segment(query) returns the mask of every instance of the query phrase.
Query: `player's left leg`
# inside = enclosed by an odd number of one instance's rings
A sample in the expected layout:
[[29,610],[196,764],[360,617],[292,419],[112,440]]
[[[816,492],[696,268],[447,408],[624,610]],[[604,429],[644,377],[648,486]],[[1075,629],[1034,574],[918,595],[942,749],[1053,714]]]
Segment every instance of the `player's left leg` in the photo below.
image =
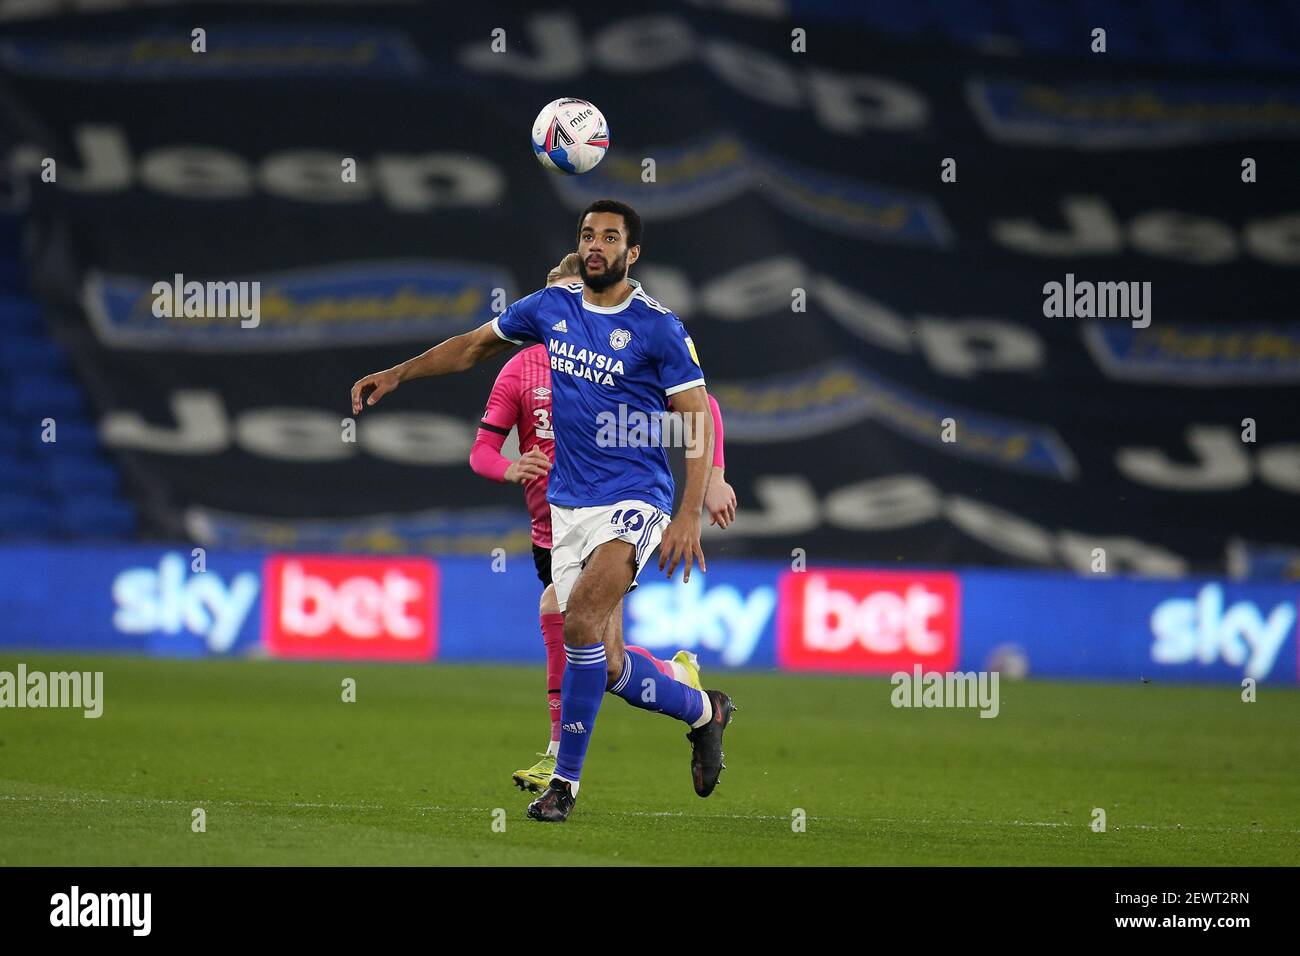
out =
[[624,648],[627,653],[636,653],[650,660],[651,662],[660,672],[669,676],[676,677],[671,662],[655,658],[651,652],[646,648],[635,645],[629,645],[625,644]]
[[670,668],[660,666],[671,662],[660,662],[641,648],[624,650],[621,607],[608,621],[605,645],[607,665],[610,677],[610,691],[636,707],[672,716],[694,727],[707,723],[711,715],[711,702],[702,691],[676,679]]
[[[712,793],[725,769],[722,739],[736,709],[733,701],[727,694],[715,689],[700,690],[698,680],[691,686],[669,679],[639,654],[626,654],[622,669],[615,671],[619,658],[612,650],[622,645],[621,615],[610,624],[616,635],[607,651],[613,691],[635,706],[675,716],[691,725],[686,737],[692,746],[691,772],[694,788],[699,796],[706,797]],[[650,523],[638,541],[634,557],[637,576],[659,545],[661,522]],[[688,664],[699,673],[693,656],[683,654],[682,664]],[[703,705],[697,713],[694,703],[697,696]],[[657,672],[661,680],[654,679]]]
[[[703,691],[699,688],[698,667],[693,655],[680,652],[679,657],[695,669],[694,683],[685,684],[669,678],[647,653],[627,653],[623,669],[615,679],[615,665],[610,665],[611,690],[633,706],[670,715],[691,724],[686,739],[690,741],[690,778],[699,796],[705,797],[712,793],[727,766],[723,761],[723,734],[736,711],[736,703],[721,691]],[[606,658],[617,662],[619,649],[623,648],[623,613],[611,615],[607,623]],[[693,704],[699,698],[702,708],[695,712]],[[654,674],[660,674],[660,682],[654,682]],[[659,705],[665,695],[667,699],[666,705]]]
[[[569,593],[572,556],[564,557],[565,576],[556,575],[558,596],[565,609],[564,635],[567,664],[562,682],[561,738],[555,774],[545,792],[526,809],[530,818],[545,822],[564,822],[574,806],[586,753],[606,687],[604,633],[611,613],[617,611],[634,575],[633,546],[624,540],[606,540],[587,553]],[[558,508],[553,505],[553,522]]]
[[[546,673],[547,707],[551,730],[550,741],[544,753],[538,754],[540,759],[529,769],[515,771],[511,779],[521,789],[536,792],[545,787],[554,772],[560,737],[561,682],[565,664],[565,653],[563,641],[563,616],[560,612],[554,586],[549,580],[549,550],[534,546],[534,552],[543,551],[545,555],[546,573],[542,581],[547,584],[539,603],[539,619],[547,656]],[[539,577],[542,573],[542,560],[538,557]]]
[[699,667],[697,655],[681,649],[669,660],[657,659],[648,649],[635,645],[624,644],[627,653],[637,653],[650,660],[661,673],[698,690],[702,689],[699,679]]
[[564,617],[559,608],[553,583],[543,593],[540,609],[540,615],[546,652],[546,690],[551,733],[547,754],[557,754],[560,734],[561,684],[566,662],[563,637]]

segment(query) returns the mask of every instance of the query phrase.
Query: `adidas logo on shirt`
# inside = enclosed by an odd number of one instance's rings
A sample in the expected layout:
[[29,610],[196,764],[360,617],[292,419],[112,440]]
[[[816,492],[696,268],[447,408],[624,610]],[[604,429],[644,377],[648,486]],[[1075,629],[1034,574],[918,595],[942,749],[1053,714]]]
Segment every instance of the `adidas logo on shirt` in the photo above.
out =
[[567,321],[563,319],[552,326],[552,330],[562,332],[567,332]]
[[563,730],[571,733],[580,734],[585,734],[586,730],[582,722],[578,721],[561,725]]

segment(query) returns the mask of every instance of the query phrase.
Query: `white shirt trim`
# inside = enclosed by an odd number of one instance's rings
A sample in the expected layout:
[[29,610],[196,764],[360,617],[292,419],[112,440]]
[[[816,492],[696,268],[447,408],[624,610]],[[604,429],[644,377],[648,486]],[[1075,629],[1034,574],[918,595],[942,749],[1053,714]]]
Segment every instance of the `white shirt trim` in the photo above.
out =
[[698,378],[698,379],[674,386],[665,390],[665,396],[671,396],[679,392],[692,388],[705,385],[705,378]]
[[643,290],[638,290],[634,293],[634,297],[639,299],[652,309],[662,314],[669,314],[670,310],[660,305],[645,294]]
[[493,319],[491,323],[492,329],[497,336],[506,341],[517,345],[521,345],[524,343],[519,340],[513,339],[505,335],[499,326],[499,316]]
[[637,296],[637,292],[642,288],[637,280],[628,279],[629,284],[633,287],[628,297],[619,304],[614,306],[601,306],[589,303],[583,295],[582,304],[584,309],[602,314],[616,314],[625,310]]

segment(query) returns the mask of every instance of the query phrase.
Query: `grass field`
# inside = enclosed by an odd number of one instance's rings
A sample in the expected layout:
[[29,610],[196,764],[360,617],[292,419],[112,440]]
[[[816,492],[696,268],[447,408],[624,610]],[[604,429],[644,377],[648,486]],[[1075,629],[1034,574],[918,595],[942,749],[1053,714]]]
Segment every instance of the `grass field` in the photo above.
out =
[[[97,721],[70,710],[0,710],[0,865],[202,864],[757,864],[1300,865],[1300,692],[1262,688],[1257,703],[1242,703],[1235,688],[1002,682],[1000,716],[981,720],[973,710],[894,710],[887,680],[725,674],[712,681],[735,696],[741,710],[727,736],[728,768],[715,795],[703,801],[692,792],[683,726],[605,698],[576,811],[564,826],[536,824],[523,815],[528,798],[511,786],[510,771],[530,764],[547,733],[540,669],[76,658],[0,655],[0,670],[103,670],[105,711]],[[341,702],[342,678],[357,679],[357,703]],[[1094,806],[1107,810],[1107,833],[1090,829]],[[206,810],[206,833],[191,832],[192,809]],[[806,833],[791,828],[795,808],[806,812]],[[504,809],[505,832],[493,831],[495,808]]]

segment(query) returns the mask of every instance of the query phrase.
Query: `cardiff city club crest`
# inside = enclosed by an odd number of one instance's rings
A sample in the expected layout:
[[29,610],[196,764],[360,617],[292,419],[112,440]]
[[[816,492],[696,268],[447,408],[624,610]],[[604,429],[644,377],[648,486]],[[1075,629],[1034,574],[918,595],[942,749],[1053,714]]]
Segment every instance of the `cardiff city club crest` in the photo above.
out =
[[624,348],[629,344],[631,336],[629,331],[625,329],[616,329],[610,333],[609,339],[611,347],[615,350],[620,350]]

